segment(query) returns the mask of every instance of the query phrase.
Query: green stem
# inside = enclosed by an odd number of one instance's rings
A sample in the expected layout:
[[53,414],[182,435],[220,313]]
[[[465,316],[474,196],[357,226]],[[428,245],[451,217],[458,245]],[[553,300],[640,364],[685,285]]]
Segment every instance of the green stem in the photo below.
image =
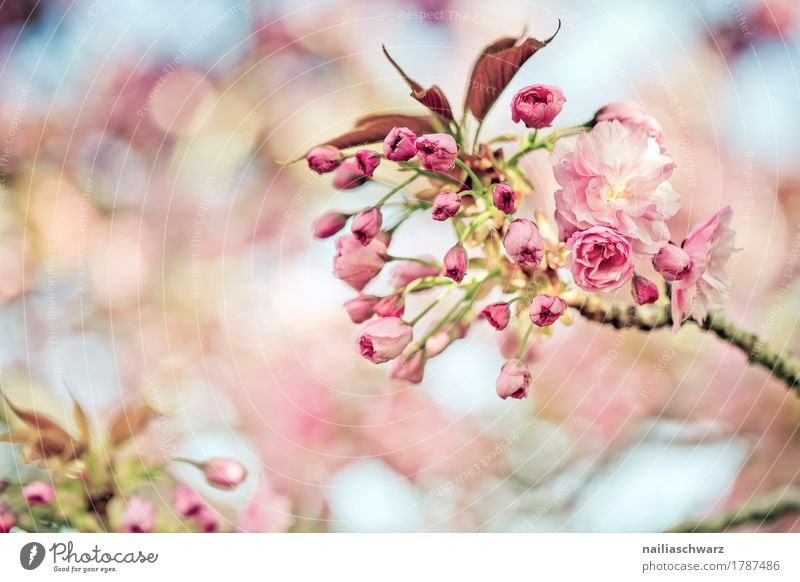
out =
[[383,205],[392,196],[399,191],[400,191],[417,179],[418,176],[412,176],[412,177],[393,188],[373,206],[378,207]]
[[433,261],[428,260],[416,257],[387,256],[389,261],[409,261],[418,263],[435,268],[440,269],[441,265]]
[[468,175],[472,183],[472,189],[474,190],[478,189],[478,191],[483,192],[483,188],[481,182],[474,172],[470,169],[468,165],[460,159],[456,159],[455,163],[459,167],[465,171]]
[[535,325],[531,322],[529,324],[525,334],[519,346],[515,355],[516,359],[520,359],[524,353],[528,343],[529,339]]
[[425,170],[415,166],[406,162],[400,162],[401,171],[409,170],[416,172],[417,176],[423,176],[450,183],[461,187],[462,183],[448,175]]
[[451,286],[446,289],[438,296],[416,316],[408,323],[413,327],[417,323],[428,313],[445,298],[452,291],[453,287]]

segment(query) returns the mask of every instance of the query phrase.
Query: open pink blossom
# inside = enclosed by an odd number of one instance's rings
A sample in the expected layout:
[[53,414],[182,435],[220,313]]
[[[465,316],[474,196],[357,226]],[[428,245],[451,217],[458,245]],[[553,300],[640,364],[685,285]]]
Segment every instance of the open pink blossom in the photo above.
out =
[[607,105],[600,109],[595,115],[594,119],[596,123],[607,121],[616,120],[624,124],[641,129],[645,131],[661,145],[664,135],[663,129],[656,119],[647,113],[645,109],[637,103],[633,102],[615,102]]
[[561,297],[544,294],[535,296],[530,304],[529,316],[533,324],[539,327],[544,327],[549,326],[556,322],[565,312],[567,307],[566,303]]
[[374,320],[366,324],[359,334],[358,345],[361,355],[374,363],[383,363],[398,357],[410,342],[413,334],[412,327],[401,319],[396,317],[386,317]]
[[156,514],[156,510],[154,504],[145,498],[135,496],[130,498],[122,514],[122,528],[124,532],[131,533],[148,533],[152,531],[155,526]]
[[367,149],[363,149],[358,151],[355,155],[356,166],[359,171],[364,177],[369,178],[373,176],[375,170],[378,166],[380,162],[380,155],[375,151]]
[[416,261],[400,261],[392,271],[391,280],[392,286],[396,289],[404,287],[415,280],[426,277],[436,276],[440,273],[441,269],[433,265],[421,263]]
[[534,222],[528,219],[520,218],[515,220],[509,225],[507,233],[503,241],[504,247],[506,251],[514,262],[520,265],[534,267],[539,264],[544,254],[544,243],[538,228]]
[[383,143],[383,150],[387,159],[393,161],[407,161],[416,155],[415,144],[417,137],[415,133],[406,127],[394,127],[388,134]]
[[614,121],[598,123],[589,133],[557,141],[551,159],[556,179],[562,188],[555,193],[557,218],[562,234],[570,234],[567,224],[574,226],[575,230],[584,230],[594,226],[607,226],[632,240],[634,253],[644,256],[653,255],[669,241],[669,233],[666,223],[679,209],[679,198],[667,181],[676,164],[664,154],[644,130]]
[[24,487],[22,491],[24,499],[28,505],[48,505],[53,501],[55,494],[55,490],[51,484],[41,481],[33,481]]
[[380,298],[374,295],[361,294],[345,302],[344,307],[353,323],[361,323],[371,318],[374,314],[374,307]]
[[499,397],[503,399],[510,397],[515,399],[519,399],[527,397],[531,381],[531,376],[526,364],[521,360],[517,359],[513,359],[506,362],[503,366],[496,382],[496,390]]
[[550,126],[565,104],[566,99],[561,89],[557,87],[539,84],[525,87],[516,93],[511,102],[512,119],[515,123],[522,121],[526,127],[533,129],[540,129]]
[[398,380],[403,380],[414,384],[418,384],[422,382],[424,374],[425,356],[425,351],[420,351],[409,358],[401,357],[397,358],[391,363],[389,373],[390,378]]
[[458,157],[458,147],[454,137],[448,134],[439,133],[437,134],[427,134],[420,137],[416,140],[415,145],[416,153],[423,168],[434,172],[441,173],[447,172],[454,167],[456,158]]
[[686,319],[691,316],[700,323],[705,319],[709,309],[720,306],[727,293],[729,283],[726,268],[729,259],[734,250],[734,234],[730,226],[732,211],[730,207],[725,207],[706,221],[693,229],[684,241],[682,247],[691,259],[691,267],[684,277],[672,283],[672,311],[673,327],[677,328]]
[[567,242],[567,246],[571,251],[568,256],[568,266],[578,287],[590,292],[609,291],[619,288],[632,277],[634,270],[631,254],[631,243],[628,239],[612,229],[600,225],[574,233]]
[[386,245],[378,238],[373,238],[365,247],[354,235],[344,234],[336,241],[337,253],[334,258],[334,275],[358,291],[362,290],[383,268],[386,258]]

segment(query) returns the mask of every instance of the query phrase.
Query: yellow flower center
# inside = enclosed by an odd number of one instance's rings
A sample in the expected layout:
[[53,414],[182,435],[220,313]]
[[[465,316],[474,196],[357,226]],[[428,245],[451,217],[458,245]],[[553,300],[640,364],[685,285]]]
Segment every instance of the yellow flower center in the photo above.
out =
[[624,181],[620,181],[613,184],[609,190],[605,193],[605,199],[607,202],[617,200],[625,200],[630,199],[631,195],[626,188],[626,184]]

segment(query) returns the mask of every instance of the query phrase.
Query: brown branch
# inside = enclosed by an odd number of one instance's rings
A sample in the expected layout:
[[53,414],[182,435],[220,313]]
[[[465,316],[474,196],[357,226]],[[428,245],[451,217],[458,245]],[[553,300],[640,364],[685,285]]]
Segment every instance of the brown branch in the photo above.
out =
[[783,516],[800,510],[800,488],[794,487],[786,487],[766,497],[755,499],[744,504],[738,508],[715,515],[695,520],[687,520],[668,530],[669,532],[682,533],[708,533],[721,532],[735,526],[754,522],[762,524],[774,521]]
[[[800,359],[792,353],[781,351],[765,342],[754,333],[740,329],[721,312],[712,312],[701,324],[691,319],[683,323],[692,322],[704,330],[711,332],[744,352],[749,362],[758,364],[768,369],[773,376],[782,381],[800,397]],[[669,303],[662,306],[642,306],[607,303],[595,295],[575,294],[565,295],[566,302],[587,319],[618,328],[632,328],[649,331],[673,325]]]

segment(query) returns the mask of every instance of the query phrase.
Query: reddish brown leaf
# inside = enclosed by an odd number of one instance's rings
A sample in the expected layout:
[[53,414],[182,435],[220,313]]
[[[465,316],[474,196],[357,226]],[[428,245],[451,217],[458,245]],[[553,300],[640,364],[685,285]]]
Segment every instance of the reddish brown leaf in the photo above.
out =
[[323,143],[340,148],[347,148],[372,143],[381,142],[393,127],[398,126],[407,127],[418,134],[431,133],[435,130],[430,116],[417,116],[397,114],[375,114],[360,119],[353,130],[342,135],[327,141]]
[[60,425],[45,416],[34,411],[20,408],[15,405],[4,395],[3,397],[7,405],[14,413],[20,419],[29,426],[41,429],[57,429],[63,432],[66,432]]
[[532,37],[522,38],[505,37],[499,39],[485,48],[476,61],[473,67],[466,93],[465,104],[465,109],[470,111],[474,117],[480,120],[484,119],[494,103],[513,78],[523,64],[534,54],[549,43],[555,35],[544,41],[540,41]]
[[136,406],[123,409],[115,418],[110,425],[108,439],[111,444],[115,446],[123,443],[139,433],[145,430],[151,421],[158,416],[158,412],[147,403],[143,403]]
[[427,89],[424,88],[418,83],[409,77],[390,55],[384,46],[382,46],[383,53],[390,63],[405,81],[411,89],[411,96],[434,113],[449,121],[454,120],[451,107],[447,98],[441,89],[438,85],[434,85]]

